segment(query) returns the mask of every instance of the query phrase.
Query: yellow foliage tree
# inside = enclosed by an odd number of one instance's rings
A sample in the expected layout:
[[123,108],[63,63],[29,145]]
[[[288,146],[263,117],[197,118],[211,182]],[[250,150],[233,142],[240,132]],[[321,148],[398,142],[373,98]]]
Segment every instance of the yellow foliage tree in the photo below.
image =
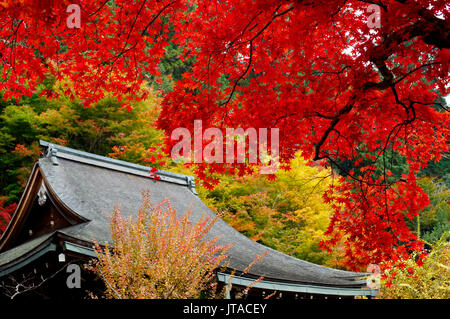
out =
[[330,204],[325,203],[322,197],[325,191],[331,183],[337,183],[332,170],[308,165],[306,160],[299,154],[290,162],[291,170],[279,170],[276,174],[276,179],[272,180],[263,175],[257,175],[242,177],[223,175],[219,176],[220,181],[212,191],[199,187],[199,195],[212,209],[221,214],[226,221],[236,229],[252,239],[275,249],[302,259],[324,265],[336,265],[334,256],[319,249],[319,244],[328,225],[331,212]]
[[416,256],[412,256],[411,258],[388,263],[385,265],[384,278],[380,291],[380,298],[391,299],[450,299],[450,243],[448,240],[449,234],[445,233],[438,242],[432,245],[432,249],[428,256],[422,261],[417,262]]

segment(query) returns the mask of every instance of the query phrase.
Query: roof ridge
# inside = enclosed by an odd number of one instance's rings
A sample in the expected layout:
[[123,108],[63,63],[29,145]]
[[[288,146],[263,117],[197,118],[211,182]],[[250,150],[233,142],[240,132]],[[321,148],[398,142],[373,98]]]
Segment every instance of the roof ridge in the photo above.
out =
[[[156,179],[150,175],[152,167],[150,167],[112,158],[78,150],[48,142],[49,141],[39,140],[40,147],[46,148],[47,152],[45,156],[51,158],[54,165],[59,165],[57,158],[59,157],[82,163],[89,164],[114,170],[124,172],[135,174],[142,176],[147,176],[154,179]],[[193,176],[176,173],[163,170],[158,170],[153,174],[158,176],[162,180],[168,182],[173,182],[187,186],[191,189],[193,193],[197,195],[195,188],[195,179]]]

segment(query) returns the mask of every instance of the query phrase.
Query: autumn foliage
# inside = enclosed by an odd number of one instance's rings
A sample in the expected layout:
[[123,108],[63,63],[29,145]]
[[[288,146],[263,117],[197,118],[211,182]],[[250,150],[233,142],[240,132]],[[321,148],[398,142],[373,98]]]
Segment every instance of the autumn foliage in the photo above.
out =
[[111,219],[112,242],[102,247],[97,243],[96,250],[98,258],[92,268],[100,278],[104,280],[106,288],[106,296],[110,298],[129,299],[177,299],[196,298],[203,292],[211,293],[215,289],[215,285],[212,281],[215,277],[214,271],[219,267],[226,257],[227,246],[216,245],[217,239],[206,239],[205,236],[214,224],[216,219],[204,217],[197,221],[192,221],[190,212],[185,213],[182,217],[178,219],[176,210],[170,206],[170,202],[166,200],[156,205],[151,204],[148,193],[144,193],[142,207],[135,218],[128,218],[122,217],[120,209],[116,209]]
[[0,236],[1,236],[9,222],[11,218],[12,214],[15,210],[17,205],[15,203],[7,205],[5,204],[6,200],[6,198],[1,198],[0,196]]
[[381,285],[380,297],[388,299],[450,299],[450,244],[448,240],[449,233],[445,233],[436,243],[432,245],[433,250],[424,259],[417,259],[418,255],[414,255],[407,259],[398,260],[394,262],[388,261],[384,266],[385,270],[383,274],[382,287]]
[[[321,245],[326,249],[336,244],[345,233],[347,240],[345,260],[352,269],[361,269],[371,262],[377,263],[393,256],[406,256],[413,250],[421,250],[422,244],[406,226],[405,219],[412,218],[428,205],[427,197],[417,184],[415,174],[431,160],[439,160],[442,153],[448,149],[449,117],[445,105],[436,102],[439,96],[448,94],[448,17],[447,1],[433,1],[432,8],[427,8],[429,1],[381,1],[381,28],[369,28],[365,1],[261,1],[227,2],[198,0],[199,11],[193,12],[186,32],[179,36],[187,41],[186,52],[195,52],[197,63],[165,98],[163,112],[159,119],[161,127],[169,131],[179,126],[191,128],[194,119],[201,119],[210,126],[227,127],[278,127],[280,131],[280,160],[286,164],[299,148],[305,157],[340,169],[344,160],[358,168],[353,172],[348,169],[339,186],[331,186],[326,197],[327,202],[334,202],[334,213],[327,234],[331,237]],[[409,166],[408,172],[390,181],[391,165],[385,158],[390,151],[404,155]],[[222,170],[224,168],[204,164],[198,168],[201,176],[208,176],[203,172]],[[383,168],[375,169],[381,163]]]
[[206,204],[218,213],[230,225],[253,240],[272,248],[292,256],[321,265],[344,267],[342,260],[339,264],[332,260],[340,257],[336,249],[331,253],[319,249],[319,244],[323,239],[332,213],[330,204],[325,203],[322,197],[329,185],[336,181],[331,170],[308,166],[301,154],[297,154],[296,158],[291,161],[291,167],[289,171],[279,170],[276,174],[276,180],[271,180],[266,175],[236,176],[220,175],[220,181],[211,192],[202,187],[197,187],[199,195]]
[[[81,28],[68,28],[66,8],[70,1],[49,1],[24,0],[0,2],[1,91],[3,99],[18,99],[32,95],[39,84],[51,74],[61,83],[58,91],[47,90],[40,93],[53,98],[64,94],[72,98],[79,96],[83,105],[88,106],[101,99],[109,92],[131,111],[131,100],[144,100],[149,93],[142,89],[144,82],[160,77],[159,62],[170,43],[182,49],[178,59],[194,61],[192,66],[176,80],[172,92],[163,92],[163,108],[157,125],[166,132],[166,151],[177,142],[170,139],[171,132],[178,127],[193,129],[194,120],[203,120],[204,127],[280,128],[280,161],[285,169],[299,149],[306,158],[340,170],[344,176],[338,185],[331,185],[324,198],[335,210],[322,248],[329,249],[346,237],[345,258],[350,267],[356,269],[394,257],[405,258],[413,251],[422,249],[423,244],[407,226],[407,221],[413,218],[429,204],[428,197],[417,183],[416,174],[431,161],[438,161],[449,148],[449,112],[441,98],[449,93],[449,8],[447,0],[376,0],[380,14],[378,27],[369,23],[368,5],[373,1],[343,0],[313,1],[289,0],[221,1],[217,0],[105,1],[78,1],[82,8]],[[212,186],[217,182],[213,174],[248,174],[253,170],[244,164],[201,164],[196,167],[196,175]],[[407,173],[394,175],[388,156],[391,152],[403,156],[408,166]]]

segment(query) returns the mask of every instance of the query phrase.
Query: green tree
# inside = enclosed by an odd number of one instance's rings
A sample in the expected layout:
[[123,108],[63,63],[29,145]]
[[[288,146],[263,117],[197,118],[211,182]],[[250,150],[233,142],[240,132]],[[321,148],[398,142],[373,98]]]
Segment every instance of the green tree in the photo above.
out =
[[419,213],[418,215],[408,222],[408,226],[418,234],[418,236],[428,243],[433,244],[441,238],[443,234],[450,231],[450,191],[442,181],[434,179],[431,177],[424,177],[419,179],[419,184],[428,194],[430,201],[430,205]]
[[[110,156],[137,163],[145,163],[146,159],[159,153],[158,145],[162,139],[162,134],[154,125],[159,113],[159,99],[154,91],[143,88],[144,93],[147,94],[147,99],[140,102],[132,102],[132,109],[128,110],[122,107],[120,102],[109,94],[89,108],[85,108],[81,101],[61,95],[59,99],[50,100],[37,94],[22,100],[17,104],[9,103],[2,106],[0,117],[0,195],[8,196],[8,203],[17,202],[24,187],[33,163],[39,156],[38,140],[42,139],[77,149],[105,156]],[[58,92],[58,85],[54,84],[53,88],[54,92]]]

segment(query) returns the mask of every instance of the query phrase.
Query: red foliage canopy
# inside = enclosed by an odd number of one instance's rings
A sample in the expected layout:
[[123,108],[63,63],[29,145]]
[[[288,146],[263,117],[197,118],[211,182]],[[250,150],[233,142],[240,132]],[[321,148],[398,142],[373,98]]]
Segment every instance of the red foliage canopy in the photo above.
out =
[[12,213],[14,212],[17,206],[17,204],[15,204],[5,205],[6,199],[4,198],[0,198],[0,237],[6,228],[11,218]]
[[[168,42],[169,29],[173,27],[176,43],[185,47],[183,58],[195,56],[195,65],[165,98],[159,125],[166,130],[168,149],[176,142],[170,140],[170,132],[177,127],[193,128],[193,120],[203,120],[203,126],[273,128],[280,128],[280,161],[286,164],[299,149],[306,157],[337,165],[345,160],[364,166],[356,176],[352,171],[340,186],[330,189],[326,200],[334,200],[335,213],[328,231],[331,239],[323,244],[326,249],[337,242],[342,234],[346,235],[348,264],[355,268],[420,249],[422,245],[406,226],[405,218],[411,218],[428,204],[427,195],[417,186],[415,174],[431,160],[439,160],[442,153],[448,150],[449,118],[446,106],[437,102],[437,97],[448,95],[449,29],[449,7],[446,0],[381,0],[373,1],[339,0],[317,1],[285,0],[222,1],[216,0],[102,1],[80,1],[82,22],[80,29],[69,29],[66,24],[68,1],[44,1],[25,0],[0,2],[0,22],[2,89],[6,98],[30,95],[47,72],[60,79],[67,78],[73,82],[75,92],[88,104],[102,98],[104,90],[111,91],[126,104],[126,98],[143,98],[139,90],[146,74],[157,75],[157,64]],[[389,182],[390,170],[386,160],[386,150],[392,150],[405,156],[409,165],[409,173]],[[207,180],[210,172],[239,169],[242,174],[247,170],[239,165],[201,165],[198,169],[198,175]],[[374,17],[367,8],[376,3],[380,11],[379,25],[366,22]],[[385,164],[381,174],[374,174],[376,162]],[[363,162],[362,153],[374,154]]]

